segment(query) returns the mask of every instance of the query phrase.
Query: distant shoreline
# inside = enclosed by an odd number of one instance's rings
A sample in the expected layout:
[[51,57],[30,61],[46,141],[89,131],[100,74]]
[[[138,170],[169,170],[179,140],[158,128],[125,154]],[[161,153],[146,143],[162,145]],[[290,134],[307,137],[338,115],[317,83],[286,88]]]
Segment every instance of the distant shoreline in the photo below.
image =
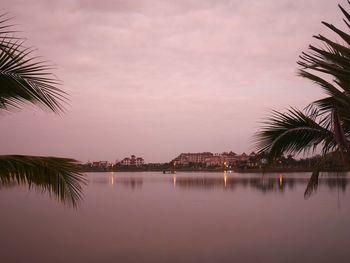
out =
[[[176,173],[189,172],[203,172],[207,173],[228,172],[239,173],[243,174],[248,173],[283,173],[304,172],[312,172],[312,168],[267,168],[263,169],[259,168],[243,169],[234,169],[230,170],[218,169],[186,169],[182,168],[184,169],[179,169],[175,170]],[[129,172],[133,173],[138,172],[156,172],[163,173],[163,171],[166,171],[167,173],[171,170],[152,169],[130,168],[128,169],[117,169],[113,170],[103,169],[84,169],[81,171],[85,173],[94,172],[117,172],[115,173],[124,172]]]

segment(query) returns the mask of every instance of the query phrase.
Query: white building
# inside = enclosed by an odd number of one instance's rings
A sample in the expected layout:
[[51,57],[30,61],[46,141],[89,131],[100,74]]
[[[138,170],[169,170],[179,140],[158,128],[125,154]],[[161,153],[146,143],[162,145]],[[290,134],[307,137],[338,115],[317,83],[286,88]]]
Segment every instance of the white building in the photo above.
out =
[[120,163],[123,165],[128,166],[142,166],[144,163],[144,159],[140,157],[136,157],[135,155],[131,155],[130,159],[129,157],[124,158]]

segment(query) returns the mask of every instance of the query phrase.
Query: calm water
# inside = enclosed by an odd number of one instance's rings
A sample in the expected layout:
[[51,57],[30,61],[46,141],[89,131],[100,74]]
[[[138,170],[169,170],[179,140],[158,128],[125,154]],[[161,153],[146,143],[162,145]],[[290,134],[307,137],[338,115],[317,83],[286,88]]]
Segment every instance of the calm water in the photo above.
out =
[[272,174],[263,176],[250,174],[218,173],[179,173],[175,176],[158,173],[90,173],[89,183],[84,190],[84,201],[77,210],[68,208],[45,194],[30,191],[25,187],[0,189],[0,262],[350,262],[350,197],[348,189],[350,178],[321,176],[316,194],[305,199],[304,194],[309,174]]

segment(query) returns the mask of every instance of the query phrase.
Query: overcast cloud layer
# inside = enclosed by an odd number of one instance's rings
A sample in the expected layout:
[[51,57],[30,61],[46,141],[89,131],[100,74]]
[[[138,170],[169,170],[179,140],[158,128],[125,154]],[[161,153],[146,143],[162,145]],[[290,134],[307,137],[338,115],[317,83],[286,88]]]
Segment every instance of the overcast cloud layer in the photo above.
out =
[[[91,160],[116,160],[132,154],[144,157],[146,162],[168,161],[181,152],[193,152],[206,151],[219,152],[232,150],[238,153],[253,151],[250,139],[269,109],[284,109],[290,105],[301,108],[322,95],[320,90],[307,81],[296,77],[298,55],[313,41],[312,35],[320,33],[332,35],[319,23],[323,20],[342,26],[341,16],[334,1],[324,0],[268,0],[260,1],[216,0],[163,0],[53,1],[3,0],[1,11],[10,13],[22,35],[28,38],[27,44],[38,48],[37,54],[53,62],[59,68],[54,72],[63,82],[62,88],[70,94],[70,104],[65,115],[61,117],[29,107],[21,112],[1,116],[0,128],[2,132],[0,154],[22,154],[68,156],[84,161]],[[346,1],[339,2],[348,8]]]

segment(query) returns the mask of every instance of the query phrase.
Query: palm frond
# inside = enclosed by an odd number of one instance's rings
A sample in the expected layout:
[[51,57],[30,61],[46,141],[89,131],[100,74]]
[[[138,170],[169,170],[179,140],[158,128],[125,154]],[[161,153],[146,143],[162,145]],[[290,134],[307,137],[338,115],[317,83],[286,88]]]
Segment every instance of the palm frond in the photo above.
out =
[[24,39],[19,38],[7,35],[13,32],[9,28],[7,19],[0,20],[0,109],[8,111],[14,108],[22,108],[24,104],[30,103],[56,113],[60,113],[64,111],[63,104],[67,102],[66,93],[57,87],[61,82],[51,73],[52,67],[51,65],[37,57],[33,56],[33,49],[25,47],[23,43]]
[[304,197],[305,199],[309,198],[312,194],[316,193],[318,187],[319,175],[321,171],[326,171],[330,169],[333,171],[339,172],[343,172],[348,170],[349,169],[350,157],[349,153],[345,153],[341,151],[335,151],[323,155],[321,159],[319,161],[315,166],[304,193]]
[[[280,156],[285,153],[299,153],[303,151],[315,150],[317,146],[321,145],[323,154],[320,162],[315,167],[304,194],[306,199],[317,190],[319,173],[322,169],[339,170],[349,169],[350,159],[350,82],[350,35],[331,24],[326,22],[322,22],[326,27],[335,33],[342,39],[343,43],[339,43],[330,40],[322,35],[313,36],[323,44],[321,48],[311,45],[309,47],[308,52],[303,52],[296,63],[301,67],[298,72],[299,76],[315,82],[328,96],[313,102],[305,109],[305,113],[293,108],[284,113],[273,111],[272,116],[264,123],[265,125],[255,136],[256,149],[260,152],[267,153],[270,160]],[[344,21],[350,30],[350,15],[342,6],[338,5],[345,18]]]
[[2,13],[4,14],[0,14],[0,39],[3,41],[0,41],[4,44],[0,44],[1,45],[4,47],[6,47],[10,42],[12,40],[19,39],[11,35],[17,32],[13,30],[14,25],[12,24],[7,24],[13,19],[7,15],[9,14],[7,13]]
[[334,123],[332,123],[332,117],[336,111],[339,119],[340,126],[337,127],[342,129],[341,133],[345,134],[346,140],[350,135],[350,104],[346,103],[339,102],[335,97],[327,97],[315,101],[310,104],[306,107],[306,110],[311,109],[317,109],[318,116],[323,116],[323,123],[319,123],[324,127],[327,127],[330,131],[335,129]]
[[255,135],[254,140],[258,152],[266,152],[271,160],[285,153],[289,153],[293,154],[303,152],[303,151],[314,150],[317,145],[323,144],[323,150],[326,152],[336,147],[336,144],[334,136],[332,132],[319,124],[315,119],[317,115],[311,115],[309,116],[298,110],[291,108],[285,114],[277,111],[273,111],[271,116],[264,122],[265,126]]
[[[326,94],[330,96],[340,104],[345,104],[349,106],[350,106],[350,97],[345,93],[337,88],[336,86],[320,77],[311,73],[301,69],[300,71],[299,69],[299,75],[312,81],[317,84],[324,90]],[[350,65],[349,63],[349,67],[350,69]]]
[[[299,71],[299,75],[315,82],[323,88],[328,95],[332,96],[336,95],[338,98],[340,94],[334,94],[338,92],[333,88],[337,87],[340,92],[344,92],[345,96],[349,97],[350,91],[350,35],[331,24],[325,22],[321,22],[327,27],[341,37],[344,43],[338,43],[333,41],[322,35],[313,36],[323,44],[323,47],[319,48],[312,45],[309,46],[309,52],[303,52],[298,62],[297,63],[302,67]],[[329,75],[332,79],[333,83],[327,82],[322,76],[318,76],[306,71],[312,71]],[[350,16],[343,7],[339,5],[339,7],[345,17],[344,21],[350,26]]]
[[304,193],[304,198],[307,199],[313,194],[317,191],[319,178],[319,172],[320,172],[317,168],[312,174],[310,178]]
[[77,206],[82,197],[82,184],[87,183],[85,178],[81,173],[77,161],[68,158],[46,157],[15,155],[4,155],[0,157],[0,185],[4,186],[16,183],[20,185],[25,184],[29,185],[29,188],[35,188],[53,195],[62,202],[69,205]]

